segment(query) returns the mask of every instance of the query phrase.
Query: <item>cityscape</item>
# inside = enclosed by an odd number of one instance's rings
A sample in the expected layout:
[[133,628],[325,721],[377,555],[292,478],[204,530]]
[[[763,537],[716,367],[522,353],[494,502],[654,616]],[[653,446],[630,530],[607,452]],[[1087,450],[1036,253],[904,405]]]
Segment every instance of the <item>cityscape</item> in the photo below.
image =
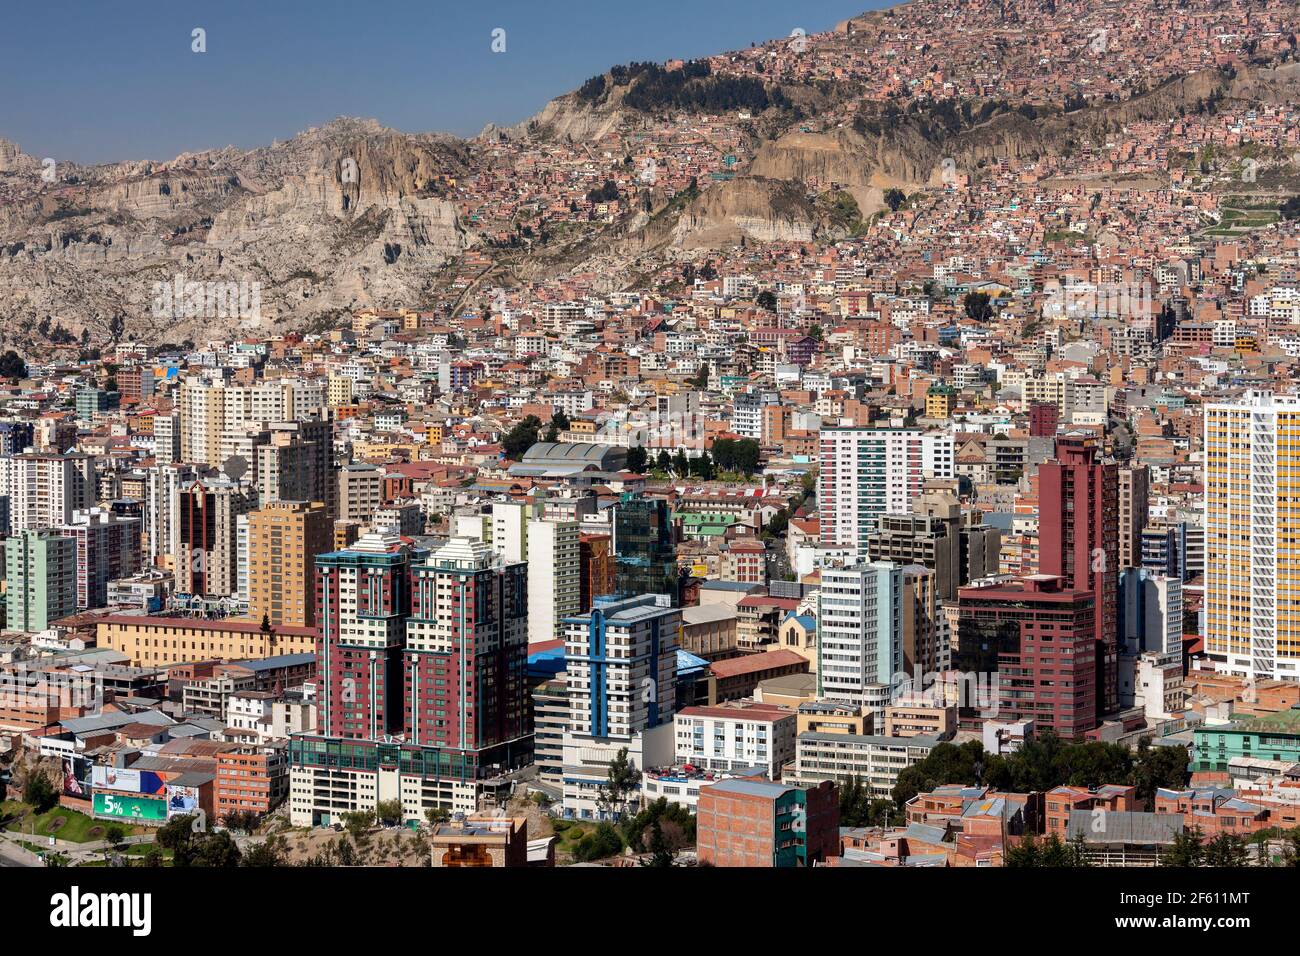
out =
[[[176,157],[85,163],[0,139],[0,866],[70,873],[203,868],[824,869],[1278,870],[1300,866],[1300,76],[1295,4],[1275,0],[918,0],[691,58],[610,63],[519,122],[486,116],[477,135],[406,131],[345,115],[251,148],[194,142]],[[108,926],[94,899],[64,879],[51,926]],[[465,38],[485,58],[508,58],[528,40],[503,11],[501,25]],[[175,36],[180,54],[208,64],[238,38],[198,25]],[[1245,898],[1205,900],[1205,928],[1250,926],[1223,906]]]

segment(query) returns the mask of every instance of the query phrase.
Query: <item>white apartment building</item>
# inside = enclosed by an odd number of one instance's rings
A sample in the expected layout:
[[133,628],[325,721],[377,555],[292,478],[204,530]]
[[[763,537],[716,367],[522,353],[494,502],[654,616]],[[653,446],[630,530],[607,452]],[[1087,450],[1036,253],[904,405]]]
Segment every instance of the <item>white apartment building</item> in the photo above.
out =
[[742,701],[713,706],[687,707],[675,716],[675,756],[677,765],[712,771],[728,771],[762,767],[771,781],[778,781],[783,767],[795,758],[796,711],[775,705]]
[[903,625],[904,571],[902,566],[891,562],[871,562],[848,568],[823,569],[818,600],[818,651],[817,672],[819,696],[866,708],[874,715],[890,704],[896,676],[903,672]]
[[527,538],[529,643],[562,639],[565,635],[564,619],[578,613],[581,600],[581,580],[579,526],[577,521],[557,521],[533,517],[527,523]]
[[789,782],[805,785],[830,780],[845,785],[855,778],[870,789],[874,798],[892,800],[892,792],[901,771],[925,759],[939,742],[939,738],[931,736],[895,737],[833,733],[804,732],[797,737],[795,779]]
[[629,759],[639,768],[668,765],[673,759],[676,659],[681,614],[666,595],[644,595],[599,603],[586,615],[566,619],[566,683],[569,717],[563,745],[563,804],[565,815],[588,819],[601,818],[627,809],[602,806],[597,794],[607,775],[609,762],[626,746]]
[[95,504],[96,484],[93,459],[87,455],[27,452],[0,459],[0,495],[9,498],[10,533],[49,528],[71,522],[76,511],[90,509]]
[[925,480],[955,477],[955,444],[952,435],[912,429],[876,428],[823,428],[820,433],[818,498],[821,515],[821,542],[824,547],[853,547],[861,558],[866,556],[866,539],[874,530],[881,515],[908,513]]

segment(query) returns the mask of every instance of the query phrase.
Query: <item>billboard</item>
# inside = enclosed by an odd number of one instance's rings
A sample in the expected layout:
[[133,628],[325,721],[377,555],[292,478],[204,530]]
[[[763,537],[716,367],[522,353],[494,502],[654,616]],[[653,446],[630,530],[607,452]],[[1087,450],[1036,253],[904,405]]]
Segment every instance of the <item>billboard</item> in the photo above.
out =
[[167,819],[167,804],[165,800],[143,797],[124,797],[114,794],[95,793],[93,800],[93,816],[100,817],[161,823]]
[[164,782],[158,774],[151,772],[101,766],[94,766],[92,773],[92,786],[98,790],[111,790],[145,794],[161,794],[164,790]]
[[84,799],[89,795],[90,785],[88,775],[91,768],[89,761],[82,757],[76,756],[64,756],[63,761],[63,779],[62,792],[66,795],[78,798]]
[[199,788],[182,786],[167,786],[167,815],[169,819],[174,816],[183,815],[193,815],[198,812],[199,802]]

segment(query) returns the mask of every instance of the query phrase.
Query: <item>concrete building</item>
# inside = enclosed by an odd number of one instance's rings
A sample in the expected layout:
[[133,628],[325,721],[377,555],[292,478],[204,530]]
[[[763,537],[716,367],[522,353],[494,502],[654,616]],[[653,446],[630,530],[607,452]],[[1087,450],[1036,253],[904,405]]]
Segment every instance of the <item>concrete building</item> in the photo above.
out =
[[734,608],[721,604],[693,605],[682,608],[682,622],[681,645],[683,650],[709,661],[725,659],[737,655],[737,614]]
[[1250,677],[1300,679],[1300,503],[1293,501],[1289,476],[1300,467],[1300,449],[1288,437],[1300,427],[1300,398],[1253,391],[1238,404],[1207,404],[1204,423],[1205,651],[1227,673]]
[[928,736],[894,737],[837,733],[803,732],[796,738],[796,760],[793,781],[805,785],[829,780],[844,786],[855,778],[878,799],[892,799],[892,791],[902,770],[925,759],[940,741],[937,737]]
[[839,854],[839,813],[837,789],[828,783],[807,787],[748,780],[725,780],[700,789],[697,819],[697,854],[701,864],[722,867],[796,867],[811,866]]
[[957,588],[969,582],[998,572],[1001,532],[982,523],[978,514],[964,515],[958,498],[948,490],[926,490],[913,501],[910,514],[886,514],[880,518],[877,529],[867,537],[867,558],[872,561],[891,561],[902,564],[920,564],[934,571],[936,596],[938,601],[955,600]]
[[955,477],[955,448],[953,436],[911,429],[863,428],[822,428],[819,441],[818,501],[820,510],[820,538],[824,548],[851,547],[860,558],[868,555],[868,540],[885,514],[906,514],[927,479]]
[[77,553],[77,607],[81,609],[101,608],[108,605],[108,586],[110,581],[128,577],[138,572],[141,566],[141,520],[137,518],[123,518],[97,508],[74,513],[73,520],[57,529],[59,534],[75,541]]
[[996,717],[1000,719],[1033,719],[1039,728],[1050,728],[1065,740],[1080,736],[1096,726],[1095,599],[1093,592],[1068,589],[1059,577],[1035,574],[1017,581],[964,588],[959,593],[958,649],[954,654],[954,668],[984,685],[980,700],[959,701],[962,716]]
[[383,503],[383,479],[381,470],[375,465],[355,463],[345,465],[338,471],[338,515],[341,520],[353,520],[368,524]]
[[597,602],[589,614],[566,619],[565,669],[570,721],[565,733],[563,769],[564,814],[587,819],[618,815],[627,808],[603,806],[597,793],[606,780],[609,764],[623,747],[637,768],[671,765],[674,756],[673,715],[675,710],[677,637],[680,626],[680,613],[667,595],[645,595]]
[[74,614],[77,609],[77,546],[75,540],[49,531],[23,530],[5,541],[6,629],[31,633],[46,630],[52,621]]
[[1121,575],[1119,593],[1120,606],[1119,633],[1121,654],[1135,656],[1147,651],[1181,654],[1183,629],[1183,588],[1180,579],[1131,567]]
[[217,822],[224,822],[231,813],[249,813],[261,818],[280,805],[287,795],[289,782],[287,752],[284,740],[277,743],[245,745],[218,754],[214,787],[214,804]]
[[251,420],[251,394],[248,388],[234,383],[226,374],[209,374],[205,376],[191,376],[184,379],[180,385],[178,403],[180,422],[180,457],[182,461],[221,467],[223,462],[221,442],[225,433],[239,428]]
[[317,633],[315,629],[279,626],[266,633],[254,622],[225,619],[208,620],[190,617],[167,617],[138,614],[112,614],[96,620],[97,646],[124,653],[134,666],[167,666],[198,660],[245,660],[316,652]]
[[1118,709],[1118,604],[1119,538],[1118,469],[1114,463],[1101,462],[1092,439],[1073,433],[1056,439],[1056,458],[1039,466],[1039,573],[1059,577],[1067,589],[1093,592],[1096,650],[1095,704],[1097,721]]
[[423,821],[430,808],[473,813],[482,800],[503,798],[511,785],[507,775],[527,764],[532,752],[527,703],[526,578],[523,564],[504,562],[483,543],[457,537],[426,557],[393,535],[374,532],[363,536],[350,548],[318,557],[320,646],[319,731],[290,741],[290,819],[297,825],[325,825],[354,810],[373,810],[379,802],[399,801],[404,823]]
[[177,592],[193,596],[209,598],[231,597],[238,593],[238,518],[257,507],[257,492],[250,482],[215,479],[202,479],[178,490],[178,507],[176,519],[177,549],[175,553]]
[[485,867],[489,868],[524,867],[529,865],[527,818],[480,814],[467,815],[459,814],[449,822],[435,826],[429,837],[432,868]]
[[260,427],[256,434],[249,461],[260,501],[320,501],[332,519],[337,515],[340,484],[334,465],[332,425],[328,420],[313,419],[305,421],[278,422]]
[[26,452],[5,458],[0,456],[0,495],[9,499],[9,525],[11,533],[52,528],[71,522],[76,512],[90,509],[95,503],[97,485],[93,458],[88,455]]
[[872,713],[878,712],[890,703],[896,675],[903,673],[903,568],[890,562],[875,562],[848,568],[823,570],[818,602],[818,655],[817,672],[819,696],[867,708]]
[[1116,570],[1121,572],[1129,568],[1142,566],[1142,534],[1149,521],[1150,479],[1150,470],[1147,465],[1130,462],[1118,468],[1117,474],[1118,514],[1118,547],[1119,563]]
[[259,622],[265,617],[271,624],[311,627],[316,623],[315,556],[332,550],[332,522],[325,505],[320,502],[282,501],[269,501],[247,515],[247,586],[244,592],[248,601],[250,619]]
[[483,543],[466,538],[454,538],[412,568],[412,613],[406,624],[404,660],[405,710],[404,734],[409,741],[430,747],[473,753],[482,764],[497,763],[497,751],[523,754],[531,745],[531,729],[528,725],[527,644],[529,608],[525,565],[504,560]]
[[717,771],[730,771],[761,767],[771,781],[779,780],[783,767],[795,758],[796,712],[789,708],[749,701],[737,701],[714,706],[688,707],[677,713],[675,720],[675,758],[678,765]]
[[565,636],[565,619],[580,614],[582,581],[578,522],[532,518],[527,521],[527,538],[529,643],[554,640]]

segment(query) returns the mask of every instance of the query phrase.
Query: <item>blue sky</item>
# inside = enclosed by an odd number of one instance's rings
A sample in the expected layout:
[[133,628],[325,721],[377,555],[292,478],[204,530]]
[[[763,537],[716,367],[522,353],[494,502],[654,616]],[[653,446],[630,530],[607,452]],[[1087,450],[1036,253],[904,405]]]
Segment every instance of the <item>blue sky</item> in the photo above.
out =
[[[483,0],[469,3],[351,0],[207,0],[78,0],[6,4],[0,28],[0,137],[16,142],[29,154],[85,163],[135,159],[168,159],[180,152],[232,145],[249,147],[284,138],[340,115],[365,116],[407,131],[439,130],[471,136],[489,121],[510,125],[531,115],[550,99],[615,63],[694,56],[743,47],[801,28],[813,34],[865,9],[887,5],[879,0],[659,0],[643,3],[624,0]],[[206,30],[206,53],[193,53],[191,37],[194,28]],[[492,30],[505,29],[505,53],[492,53]]]

